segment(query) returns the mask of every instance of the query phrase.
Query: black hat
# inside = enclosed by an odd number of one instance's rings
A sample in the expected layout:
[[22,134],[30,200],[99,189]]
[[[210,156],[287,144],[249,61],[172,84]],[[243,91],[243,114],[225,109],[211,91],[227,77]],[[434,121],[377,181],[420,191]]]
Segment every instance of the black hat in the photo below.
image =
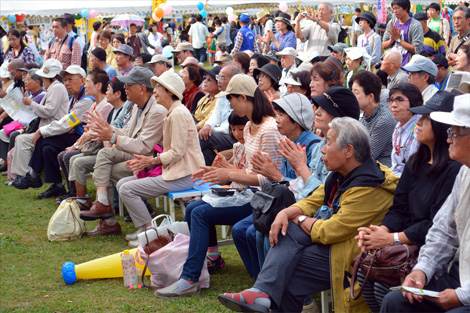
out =
[[265,55],[266,57],[274,60],[278,62],[280,62],[280,56],[276,55],[276,52],[272,50],[268,51]]
[[372,26],[370,27],[373,29],[377,21],[377,20],[374,14],[368,11],[365,11],[356,18],[355,22],[358,24],[359,24],[360,19],[364,19],[369,22]]
[[422,20],[427,20],[428,18],[426,13],[424,12],[419,12],[415,14],[414,14],[413,18],[419,21]]
[[64,12],[63,17],[67,22],[69,24],[75,24],[75,20],[74,15],[73,15],[69,13],[65,13]]
[[272,80],[278,84],[282,76],[282,72],[279,67],[273,64],[269,63],[263,66],[264,67],[254,69],[253,74],[253,75],[258,83],[258,81],[257,76],[262,72],[268,75]]
[[437,92],[422,106],[410,108],[408,110],[413,113],[418,114],[429,114],[436,111],[441,112],[451,112],[453,109],[454,99],[456,94],[441,90]]
[[216,66],[211,69],[203,69],[203,70],[205,73],[211,75],[215,80],[217,76],[220,72],[222,68],[221,66]]
[[357,120],[359,119],[360,111],[358,102],[356,97],[349,88],[344,87],[340,86],[331,87],[322,95],[312,98],[314,105],[322,108],[335,117],[344,117],[348,116]]
[[291,26],[292,28],[291,21],[291,16],[289,14],[281,12],[274,20],[275,21],[279,21],[283,22],[289,26]]
[[97,47],[91,52],[95,57],[104,62],[106,62],[106,60],[107,54],[105,50],[99,47]]
[[441,54],[437,54],[433,56],[429,59],[435,63],[438,68],[441,66],[447,69],[449,66],[447,59]]

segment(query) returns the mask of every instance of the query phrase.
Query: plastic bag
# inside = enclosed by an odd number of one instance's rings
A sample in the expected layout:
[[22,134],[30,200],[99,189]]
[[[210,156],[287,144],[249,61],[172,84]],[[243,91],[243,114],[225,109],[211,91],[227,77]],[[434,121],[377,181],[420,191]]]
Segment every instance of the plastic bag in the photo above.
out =
[[47,236],[50,241],[63,240],[68,240],[75,237],[79,237],[82,235],[84,227],[84,221],[79,217],[80,213],[80,210],[75,200],[71,199],[67,199],[62,201],[60,205],[54,214],[51,218],[48,225]]
[[[156,228],[159,233],[166,233],[168,229],[175,234],[181,233],[182,234],[189,236],[190,234],[189,228],[187,222],[174,222],[171,217],[171,216],[166,214],[162,214],[157,216],[152,220],[152,226]],[[158,225],[158,221],[161,219],[163,220]]]
[[[151,274],[151,286],[158,288],[164,288],[178,281],[182,273],[183,267],[188,256],[189,244],[189,236],[181,234],[177,234],[174,239],[174,241],[154,252],[150,256],[150,260],[148,265],[148,269]],[[199,280],[199,286],[202,288],[209,288],[210,284],[210,276],[207,267],[207,262],[203,262],[203,266]],[[149,256],[144,252],[143,248],[139,245],[135,258],[139,264],[145,264]],[[143,262],[139,259],[138,254],[143,261]]]
[[253,190],[247,189],[241,192],[236,191],[233,196],[223,197],[218,196],[211,192],[203,196],[202,200],[207,203],[214,207],[228,207],[241,206],[246,204],[250,202],[254,195]]

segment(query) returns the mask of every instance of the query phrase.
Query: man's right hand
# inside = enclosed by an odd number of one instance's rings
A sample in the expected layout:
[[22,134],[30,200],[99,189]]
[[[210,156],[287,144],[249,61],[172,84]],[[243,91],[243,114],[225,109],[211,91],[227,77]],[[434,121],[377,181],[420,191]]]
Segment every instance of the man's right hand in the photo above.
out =
[[[420,270],[413,270],[405,279],[402,285],[406,287],[410,287],[422,289],[426,283],[427,278],[424,272]],[[423,297],[409,293],[403,292],[403,296],[408,298],[409,302],[414,304],[414,300],[421,302],[423,301]]]
[[199,132],[199,136],[201,140],[207,140],[212,134],[212,130],[210,125],[204,125],[204,126]]

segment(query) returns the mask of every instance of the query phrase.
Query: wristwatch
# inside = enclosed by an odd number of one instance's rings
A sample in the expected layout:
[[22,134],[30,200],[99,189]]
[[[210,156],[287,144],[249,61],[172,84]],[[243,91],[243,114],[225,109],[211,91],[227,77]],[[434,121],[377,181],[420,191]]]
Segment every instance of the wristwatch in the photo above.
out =
[[402,243],[399,238],[399,234],[400,233],[396,232],[394,234],[394,241],[393,245],[401,245]]
[[112,144],[115,144],[116,135],[114,132],[110,140],[111,145]]
[[401,38],[397,39],[396,41],[398,44],[402,41]]
[[306,220],[307,216],[303,215],[299,217],[297,223],[300,228],[302,222],[304,222]]

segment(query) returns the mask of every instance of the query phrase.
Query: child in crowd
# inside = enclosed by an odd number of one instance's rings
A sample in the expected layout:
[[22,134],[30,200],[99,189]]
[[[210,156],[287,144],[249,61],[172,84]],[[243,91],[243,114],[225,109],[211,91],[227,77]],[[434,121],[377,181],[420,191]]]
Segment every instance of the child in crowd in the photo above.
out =
[[220,56],[225,53],[227,53],[227,48],[226,44],[222,43],[221,43],[217,45],[217,52],[215,54],[215,60],[219,60]]

